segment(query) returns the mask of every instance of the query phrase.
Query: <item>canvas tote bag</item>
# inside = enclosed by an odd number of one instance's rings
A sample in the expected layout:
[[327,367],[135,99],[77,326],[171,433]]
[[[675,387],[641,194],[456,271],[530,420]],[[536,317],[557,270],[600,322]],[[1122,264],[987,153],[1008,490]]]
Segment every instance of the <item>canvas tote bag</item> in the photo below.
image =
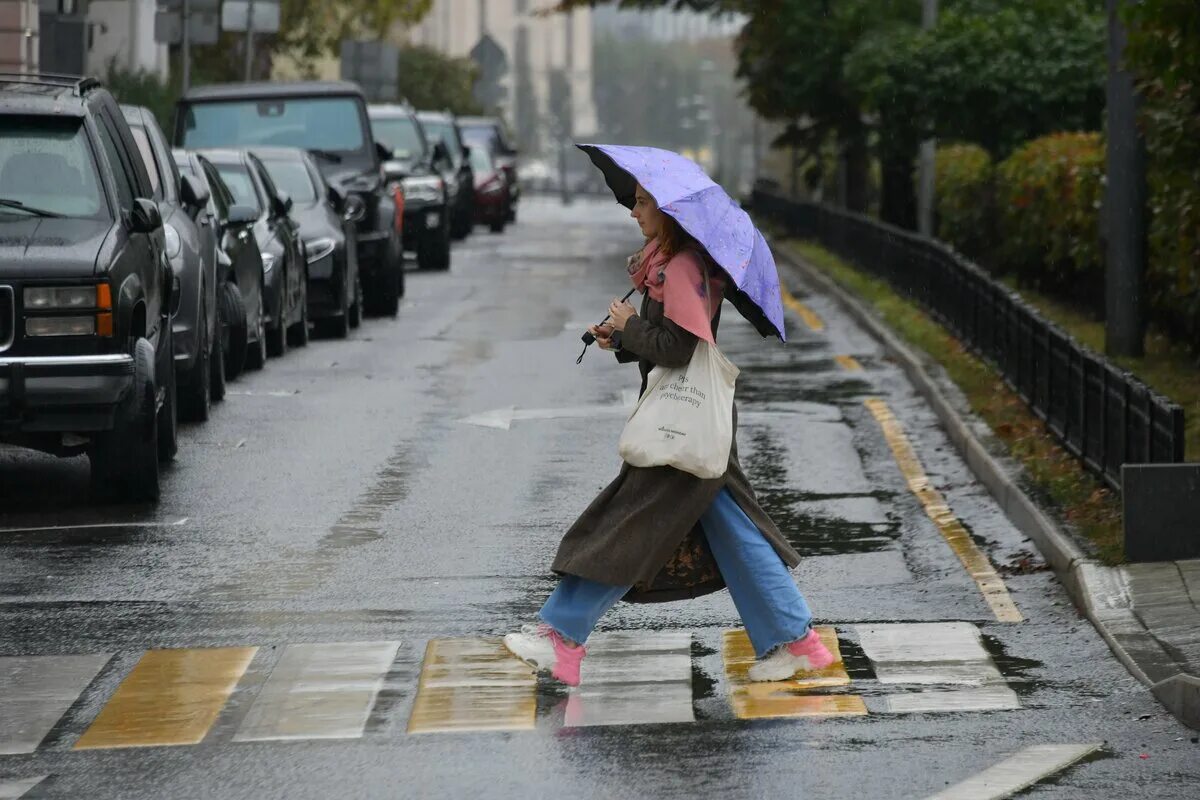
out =
[[647,376],[647,387],[628,420],[619,441],[619,454],[626,463],[638,467],[670,466],[705,479],[718,478],[726,473],[732,444],[733,428],[732,416],[735,385],[740,370],[722,354],[716,346],[700,340],[688,365],[680,368],[655,367]]

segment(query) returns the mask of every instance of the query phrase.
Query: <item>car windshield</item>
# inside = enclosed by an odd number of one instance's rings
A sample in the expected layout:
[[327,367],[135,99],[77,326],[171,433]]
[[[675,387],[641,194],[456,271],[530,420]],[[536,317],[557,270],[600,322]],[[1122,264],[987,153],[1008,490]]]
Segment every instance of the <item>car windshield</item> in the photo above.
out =
[[424,144],[415,120],[410,117],[378,117],[371,120],[372,132],[375,140],[392,150],[394,159],[414,159],[424,154]]
[[482,146],[472,146],[469,159],[472,170],[477,174],[481,174],[493,171],[494,167],[491,154],[487,148]]
[[221,164],[216,166],[219,174],[232,195],[234,204],[248,206],[261,213],[262,209],[251,177],[247,168],[240,164]]
[[423,121],[422,125],[427,135],[444,143],[452,158],[457,162],[461,159],[462,153],[455,126],[451,122]]
[[107,210],[93,156],[82,120],[18,116],[4,118],[0,126],[0,200],[10,201],[0,206],[0,215],[28,216],[36,211],[59,216],[96,218],[106,214]]
[[264,159],[263,163],[269,176],[279,190],[288,194],[296,205],[309,205],[317,201],[317,191],[313,184],[312,178],[305,164],[298,160]]
[[183,146],[190,148],[207,148],[231,146],[286,146],[333,152],[361,152],[367,149],[367,138],[363,129],[359,100],[352,97],[323,97],[319,98],[286,98],[195,103],[188,107],[184,117]]

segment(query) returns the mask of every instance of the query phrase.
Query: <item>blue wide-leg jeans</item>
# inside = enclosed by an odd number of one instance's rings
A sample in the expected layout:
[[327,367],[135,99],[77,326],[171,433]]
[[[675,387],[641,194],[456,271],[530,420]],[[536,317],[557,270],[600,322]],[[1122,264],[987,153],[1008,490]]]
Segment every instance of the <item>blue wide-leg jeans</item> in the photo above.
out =
[[[726,489],[722,490],[700,519],[703,531],[758,657],[762,658],[777,646],[803,638],[811,627],[812,615],[784,562]],[[628,592],[631,587],[604,584],[567,574],[561,581],[539,612],[539,618],[564,636],[579,643],[585,642],[601,616]]]

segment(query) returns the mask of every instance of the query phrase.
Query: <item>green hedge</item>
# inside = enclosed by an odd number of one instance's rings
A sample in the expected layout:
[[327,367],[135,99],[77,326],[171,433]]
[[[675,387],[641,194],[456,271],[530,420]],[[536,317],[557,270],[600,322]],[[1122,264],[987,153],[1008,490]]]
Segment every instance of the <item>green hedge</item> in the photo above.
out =
[[994,198],[994,167],[990,154],[982,147],[971,144],[954,144],[938,148],[936,158],[936,204],[938,237],[972,259],[986,266],[993,267],[996,226]]
[[1088,300],[1103,294],[1103,264],[1100,235],[1100,217],[1104,183],[1105,147],[1098,133],[1058,133],[1030,141],[996,167],[997,231],[1000,243],[999,255],[1005,271],[1032,285],[1052,291],[1071,293],[1076,298]]

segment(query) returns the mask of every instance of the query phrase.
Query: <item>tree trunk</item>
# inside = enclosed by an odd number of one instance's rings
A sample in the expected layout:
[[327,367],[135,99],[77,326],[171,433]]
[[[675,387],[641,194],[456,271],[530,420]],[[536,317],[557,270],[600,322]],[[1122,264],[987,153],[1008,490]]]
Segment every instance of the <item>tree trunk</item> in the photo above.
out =
[[915,230],[917,221],[917,201],[914,177],[914,167],[916,156],[916,150],[901,146],[890,145],[885,141],[881,149],[880,157],[881,165],[881,191],[880,216],[883,221],[908,230]]

